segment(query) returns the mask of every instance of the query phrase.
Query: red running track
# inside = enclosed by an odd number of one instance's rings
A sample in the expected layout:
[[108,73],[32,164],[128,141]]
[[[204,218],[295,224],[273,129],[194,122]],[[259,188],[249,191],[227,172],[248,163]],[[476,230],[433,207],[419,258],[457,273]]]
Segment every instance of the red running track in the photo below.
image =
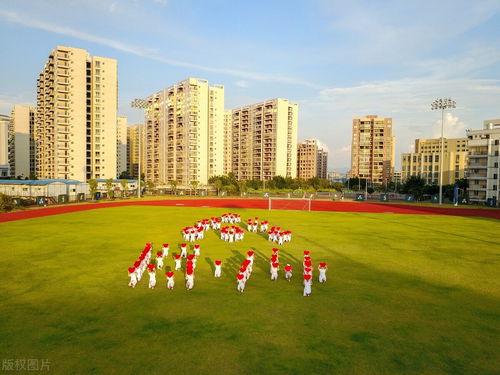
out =
[[[264,199],[188,199],[184,200],[166,200],[90,203],[51,207],[6,213],[0,214],[0,222],[6,222],[82,211],[121,206],[168,206],[201,207],[230,208],[268,209],[268,201]],[[500,220],[500,209],[482,209],[448,208],[380,203],[350,202],[313,201],[311,209],[315,211],[349,212],[374,213],[414,214],[435,215],[470,216],[496,219]],[[272,200],[272,209],[302,210],[307,209],[307,201],[293,200]]]

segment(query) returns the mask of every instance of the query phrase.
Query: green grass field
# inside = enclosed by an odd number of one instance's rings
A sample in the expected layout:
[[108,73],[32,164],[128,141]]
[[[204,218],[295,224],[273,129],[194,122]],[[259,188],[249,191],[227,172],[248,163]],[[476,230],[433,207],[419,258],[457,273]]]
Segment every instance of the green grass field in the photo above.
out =
[[[500,224],[496,220],[442,216],[246,210],[235,210],[244,219],[256,216],[294,232],[293,241],[280,248],[280,263],[290,262],[295,269],[292,283],[285,282],[282,271],[277,282],[270,282],[268,260],[273,246],[261,235],[246,233],[245,241],[232,244],[223,243],[212,230],[201,243],[201,255],[196,272],[195,290],[186,292],[181,273],[176,273],[175,291],[166,290],[164,272],[157,274],[158,283],[155,291],[147,288],[147,274],[135,289],[128,288],[127,269],[137,257],[145,242],[169,242],[172,249],[183,240],[178,230],[198,219],[223,214],[225,209],[130,206],[96,210],[0,224],[0,359],[48,359],[53,374],[219,374],[499,374],[500,288]],[[314,283],[312,297],[302,298],[301,269],[300,264],[304,249],[309,249],[314,263],[329,262],[328,283],[321,285]],[[249,248],[254,248],[257,256],[253,274],[242,295],[236,291],[236,270]],[[222,279],[212,277],[213,260],[224,260]],[[171,255],[165,265],[174,267]]]

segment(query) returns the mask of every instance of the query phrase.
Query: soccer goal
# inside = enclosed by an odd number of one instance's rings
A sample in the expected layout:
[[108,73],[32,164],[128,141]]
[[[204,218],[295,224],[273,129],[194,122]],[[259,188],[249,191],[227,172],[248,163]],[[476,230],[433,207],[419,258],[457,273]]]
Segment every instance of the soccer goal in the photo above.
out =
[[271,210],[283,209],[286,210],[294,210],[311,211],[312,202],[312,198],[299,198],[277,197],[268,197],[268,209]]

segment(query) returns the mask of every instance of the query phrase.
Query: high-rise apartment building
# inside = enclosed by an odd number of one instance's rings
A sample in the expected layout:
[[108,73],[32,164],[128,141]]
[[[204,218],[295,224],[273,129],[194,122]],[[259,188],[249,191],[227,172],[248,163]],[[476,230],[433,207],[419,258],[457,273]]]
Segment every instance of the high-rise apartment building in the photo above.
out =
[[310,139],[302,142],[297,146],[297,177],[303,179],[309,179],[314,177],[318,177],[322,179],[327,179],[327,162],[328,154],[320,142],[315,139]]
[[224,113],[224,156],[223,161],[224,159],[223,174],[228,175],[232,170],[232,111],[227,109]]
[[232,135],[231,170],[238,180],[249,180],[253,179],[264,180],[269,180],[276,176],[290,177],[295,178],[297,174],[297,138],[298,116],[298,105],[285,99],[278,98],[232,110]]
[[192,181],[196,181],[200,184],[207,184],[210,177],[223,174],[224,168],[224,87],[220,85],[209,86],[207,79],[188,78],[147,98],[145,130],[146,134],[146,162],[144,170],[146,180],[158,183],[166,183],[175,180],[182,185],[189,185]]
[[57,46],[50,55],[37,81],[37,109],[35,118],[36,174],[38,178],[73,179],[83,181],[90,178],[116,178],[117,166],[116,134],[117,124],[117,62],[113,59],[89,55],[85,50],[71,47]]
[[9,159],[10,175],[15,177],[30,178],[35,172],[35,153],[34,130],[34,122],[35,112],[34,107],[19,105],[15,105],[11,113],[11,119],[9,125],[8,145]]
[[117,153],[117,176],[119,177],[121,173],[128,170],[127,157],[127,117],[123,116],[118,116],[117,119],[116,137]]
[[9,116],[0,114],[0,178],[10,177],[9,157],[8,150],[8,143],[9,125],[11,120]]
[[128,169],[129,175],[133,178],[139,178],[139,161],[141,164],[141,174],[144,173],[145,157],[145,133],[143,124],[136,125],[127,127],[127,159]]
[[353,119],[352,149],[351,154],[351,176],[363,179],[367,179],[375,184],[387,184],[390,180],[394,170],[395,156],[395,138],[392,134],[392,118],[380,118],[376,115],[369,115],[363,118]]
[[[434,139],[415,139],[415,153],[402,153],[402,176],[403,182],[411,176],[420,176],[429,184],[439,184],[441,148],[441,138]],[[465,171],[467,164],[468,149],[467,142],[467,138],[462,138],[446,139],[443,140],[444,147],[443,158],[443,185],[454,184],[457,179],[465,178]]]
[[469,199],[472,203],[484,203],[489,199],[494,200],[496,206],[499,201],[500,173],[500,118],[493,120],[485,120],[481,130],[467,130],[466,134],[468,139],[467,145],[469,149],[467,176],[469,183],[468,193]]

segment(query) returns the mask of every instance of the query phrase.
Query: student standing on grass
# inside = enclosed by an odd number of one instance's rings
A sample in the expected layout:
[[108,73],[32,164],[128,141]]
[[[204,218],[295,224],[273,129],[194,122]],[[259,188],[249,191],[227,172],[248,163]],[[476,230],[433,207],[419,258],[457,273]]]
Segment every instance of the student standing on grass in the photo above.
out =
[[243,292],[245,287],[245,277],[243,273],[238,273],[237,278],[237,280],[238,284],[237,289],[239,292]]
[[166,272],[167,284],[167,288],[171,290],[173,290],[175,284],[174,277],[174,272],[170,271],[168,272]]
[[162,269],[163,267],[163,253],[161,252],[157,252],[157,258],[156,256],[157,265],[158,269]]
[[193,268],[187,268],[186,271],[186,286],[187,290],[189,290],[193,289],[194,285],[194,273]]
[[215,263],[215,270],[214,277],[218,278],[221,277],[221,265],[222,261],[218,260],[216,260]]
[[136,284],[137,284],[137,280],[136,269],[135,267],[130,267],[129,269],[128,267],[128,272],[130,279],[130,281],[128,285],[130,287],[135,288]]
[[310,296],[312,292],[311,287],[311,275],[307,274],[303,276],[304,280],[304,289],[303,296]]
[[150,279],[149,282],[149,288],[153,290],[156,284],[156,278],[155,265],[153,264],[149,264],[148,267],[148,271]]
[[162,247],[163,257],[168,257],[169,248],[169,244],[163,244]]
[[180,256],[183,258],[186,258],[187,256],[187,247],[186,243],[182,243],[181,246],[181,252]]
[[273,263],[271,269],[271,280],[275,281],[276,279],[277,281],[278,275],[279,263],[275,262],[277,263]]
[[320,263],[318,268],[319,272],[319,283],[324,283],[326,282],[326,278],[327,264],[325,263]]
[[290,264],[288,264],[284,267],[286,274],[285,272],[285,277],[289,282],[291,281],[292,273],[292,268]]
[[194,247],[194,254],[196,257],[200,256],[200,246],[199,244],[195,244]]

